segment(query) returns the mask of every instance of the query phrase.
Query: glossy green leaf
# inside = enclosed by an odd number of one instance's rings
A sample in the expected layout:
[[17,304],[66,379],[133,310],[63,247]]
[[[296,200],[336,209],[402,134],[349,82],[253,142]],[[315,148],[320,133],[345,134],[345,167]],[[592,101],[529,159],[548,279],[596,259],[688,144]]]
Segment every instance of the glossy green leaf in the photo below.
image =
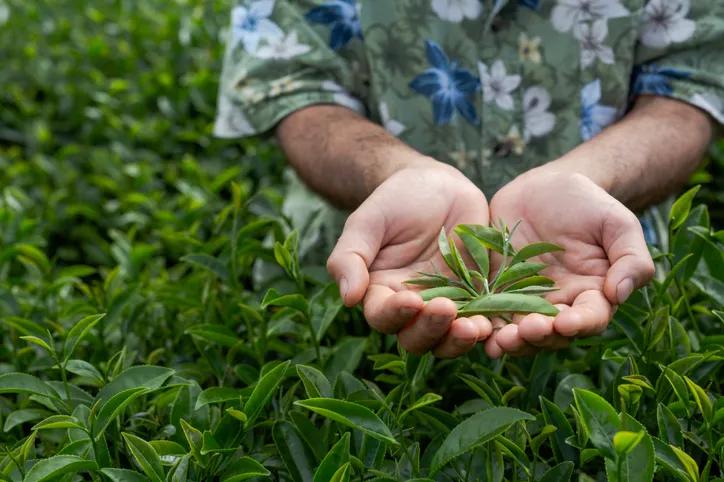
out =
[[330,482],[347,482],[350,480],[351,468],[351,463],[348,462],[338,469],[335,473],[330,480]]
[[504,238],[502,233],[495,228],[486,226],[469,224],[461,224],[456,227],[459,231],[466,232],[474,236],[485,246],[492,250],[502,254],[504,243]]
[[459,277],[461,273],[457,273],[456,267],[452,255],[452,251],[444,227],[442,227],[438,237],[438,247],[443,258],[448,267]]
[[314,475],[313,482],[328,482],[332,480],[339,469],[350,462],[350,435],[347,431],[342,437],[332,448],[326,455],[317,469]]
[[222,482],[238,482],[256,477],[267,477],[271,475],[271,472],[254,459],[250,457],[241,457],[230,464],[226,469],[221,479]]
[[703,416],[704,420],[709,424],[713,418],[713,407],[711,401],[704,390],[699,386],[693,382],[690,378],[685,376],[684,379],[692,393],[699,409]]
[[297,373],[304,385],[308,398],[328,398],[332,397],[332,388],[330,383],[322,372],[313,367],[305,365],[297,365],[296,368]]
[[659,403],[657,409],[657,421],[659,430],[659,434],[661,438],[665,443],[681,447],[683,446],[684,441],[681,427],[676,417],[666,405]]
[[36,424],[32,429],[33,430],[68,429],[83,429],[81,422],[74,417],[65,415],[54,415]]
[[439,287],[427,289],[420,292],[421,297],[426,302],[438,297],[447,298],[454,300],[466,300],[473,299],[471,293],[464,289],[451,286]]
[[667,473],[672,475],[682,482],[699,482],[699,477],[698,467],[695,462],[687,455],[674,447],[663,442],[659,438],[652,437],[656,458],[656,462],[666,469]]
[[57,400],[61,399],[60,395],[50,385],[31,375],[23,373],[7,373],[0,376],[0,394],[7,393],[21,393],[32,394]]
[[621,431],[614,435],[613,442],[615,451],[619,457],[625,456],[641,442],[646,434],[646,432],[644,431],[637,432]]
[[143,387],[138,387],[125,390],[116,394],[107,401],[101,404],[94,421],[93,432],[93,436],[97,438],[104,433],[107,428],[123,411],[134,399],[146,393],[147,389]]
[[252,425],[276,390],[283,379],[286,372],[291,362],[287,361],[272,369],[265,375],[262,378],[255,387],[244,407],[244,412],[247,417],[245,428]]
[[35,336],[30,335],[26,336],[22,336],[19,338],[43,348],[49,353],[54,353],[54,349],[44,340]]
[[93,327],[101,321],[105,316],[105,314],[98,314],[85,317],[75,324],[66,337],[64,348],[64,361],[67,362],[71,357],[77,346],[87,335]]
[[296,427],[290,422],[286,420],[279,420],[274,423],[272,430],[272,437],[286,468],[294,482],[312,482],[314,478],[314,468],[317,462],[311,449],[306,443]]
[[395,445],[399,444],[389,429],[375,413],[368,408],[364,406],[346,401],[326,398],[318,398],[294,402],[294,404],[315,412],[339,423],[360,430],[372,437],[389,444]]
[[669,228],[673,231],[683,224],[690,212],[693,199],[700,188],[700,186],[695,186],[684,193],[674,202],[669,213]]
[[187,442],[196,461],[201,467],[206,467],[208,463],[208,457],[202,453],[203,445],[203,433],[191,425],[185,420],[181,418],[180,423]]
[[39,409],[23,409],[14,411],[7,415],[4,422],[4,432],[8,432],[17,426],[29,422],[45,418],[53,414],[47,410]]
[[617,432],[621,430],[621,423],[617,413],[607,401],[598,395],[590,391],[576,388],[573,389],[575,403],[584,425],[594,446],[601,451],[604,456],[610,459],[615,459],[616,456],[613,444],[613,437]]
[[514,423],[526,420],[534,420],[534,416],[516,409],[504,407],[496,407],[481,411],[460,423],[447,436],[433,458],[431,469],[431,475],[435,474],[446,464],[459,455],[475,448],[493,439],[504,431]]
[[498,294],[484,295],[471,301],[458,310],[459,316],[472,316],[476,315],[493,316],[497,316],[503,314],[522,314],[539,313],[550,316],[554,316],[558,314],[559,310],[549,302],[537,296],[530,295],[503,293]]
[[151,440],[149,443],[158,455],[163,465],[173,465],[183,456],[187,455],[187,451],[184,447],[177,443],[169,440]]
[[119,393],[134,388],[144,388],[150,391],[159,389],[175,372],[173,369],[157,366],[152,366],[142,365],[129,368],[124,371],[102,389],[99,392],[95,400],[104,404],[114,396]]
[[111,482],[147,482],[149,479],[143,475],[137,472],[131,470],[114,468],[103,468],[100,472],[110,479]]
[[547,253],[564,251],[564,249],[556,244],[544,242],[536,242],[522,247],[516,254],[511,261],[511,264],[515,264]]
[[422,396],[413,404],[402,412],[399,417],[400,422],[402,420],[410,413],[425,406],[427,406],[442,400],[442,398],[440,395],[433,393],[427,393]]
[[570,437],[574,436],[573,429],[563,411],[557,405],[540,395],[540,400],[541,410],[546,424],[555,426],[557,429],[551,436],[551,444],[556,461],[560,463],[567,461],[573,462],[576,458],[575,450],[565,441]]
[[160,459],[158,455],[150,444],[144,440],[130,433],[122,432],[122,436],[128,448],[136,461],[148,477],[154,482],[165,482],[165,473]]
[[490,263],[489,259],[488,248],[477,238],[471,234],[456,228],[455,231],[463,242],[465,247],[475,262],[481,275],[486,278],[489,276]]
[[94,461],[82,459],[79,457],[68,455],[59,455],[41,460],[30,469],[23,480],[23,482],[41,482],[50,481],[68,473],[94,471],[98,469],[98,464]]
[[549,265],[543,263],[527,261],[524,261],[517,264],[512,265],[501,274],[495,281],[496,286],[504,286],[510,283],[516,282],[527,277],[535,275]]
[[202,391],[198,396],[193,410],[198,410],[206,405],[216,403],[222,403],[234,400],[237,401],[242,397],[243,393],[241,390],[228,387],[213,387]]
[[571,477],[573,473],[575,467],[573,463],[569,461],[566,461],[555,466],[546,471],[538,482],[570,482]]
[[98,369],[89,363],[83,360],[70,359],[65,364],[65,368],[67,371],[76,375],[91,378],[101,382],[104,380],[102,375]]
[[185,333],[222,346],[231,348],[239,345],[244,342],[239,337],[235,335],[231,329],[223,325],[217,324],[211,324],[205,323],[192,326],[185,331]]

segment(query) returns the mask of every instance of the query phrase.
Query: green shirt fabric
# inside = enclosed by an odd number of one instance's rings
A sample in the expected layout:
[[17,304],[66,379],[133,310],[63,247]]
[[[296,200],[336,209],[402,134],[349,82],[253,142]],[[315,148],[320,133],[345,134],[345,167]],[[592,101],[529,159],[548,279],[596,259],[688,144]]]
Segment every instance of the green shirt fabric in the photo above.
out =
[[359,111],[420,152],[458,167],[491,198],[498,189],[521,173],[563,155],[627,113],[633,95],[644,93],[671,97],[698,106],[724,125],[724,0],[246,0],[232,8],[219,93],[215,135],[228,139],[268,134],[279,121],[296,110],[313,104],[335,104]]

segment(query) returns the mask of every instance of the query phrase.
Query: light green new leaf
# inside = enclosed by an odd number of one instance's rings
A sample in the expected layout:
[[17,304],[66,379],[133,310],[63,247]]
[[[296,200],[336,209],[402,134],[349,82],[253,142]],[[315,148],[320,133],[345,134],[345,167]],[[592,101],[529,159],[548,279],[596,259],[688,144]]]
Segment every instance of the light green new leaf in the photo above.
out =
[[250,457],[241,457],[230,464],[225,470],[220,481],[225,482],[238,482],[256,477],[269,477],[272,473],[264,467],[257,461]]
[[0,394],[7,393],[26,393],[49,398],[57,400],[61,399],[60,395],[51,386],[37,378],[28,374],[22,373],[8,373],[0,376]]
[[99,410],[93,420],[93,436],[96,440],[104,433],[107,428],[123,411],[134,399],[146,393],[147,389],[143,387],[137,387],[128,389],[116,394],[104,403],[101,403]]
[[79,420],[74,417],[65,415],[55,415],[50,417],[49,417],[35,425],[32,429],[34,431],[38,430],[61,429],[79,429],[84,430],[84,428]]
[[494,407],[479,412],[457,425],[447,436],[433,458],[431,465],[431,476],[438,472],[442,467],[455,457],[479,446],[491,440],[503,432],[514,423],[526,420],[535,420],[534,416],[516,409],[504,407]]
[[445,262],[450,269],[460,278],[460,273],[457,273],[456,267],[452,255],[452,251],[448,239],[446,235],[444,225],[439,233],[438,240],[438,246],[442,256]]
[[347,482],[350,480],[351,468],[351,463],[348,462],[338,469],[330,480],[330,482]]
[[667,469],[667,472],[674,476],[682,482],[699,482],[699,470],[695,461],[685,453],[679,449],[662,441],[658,438],[652,437],[655,451],[656,460],[659,464]]
[[460,279],[462,281],[468,286],[473,286],[472,280],[469,272],[459,252],[456,244],[451,236],[449,239],[449,245],[451,249],[453,263],[455,267],[455,271]]
[[149,479],[143,475],[135,471],[125,469],[111,468],[105,468],[100,471],[106,476],[113,482],[147,482]]
[[304,385],[308,398],[332,398],[332,388],[330,383],[323,373],[315,368],[307,365],[297,365],[296,370]]
[[549,266],[544,263],[525,261],[511,266],[500,275],[495,281],[495,286],[504,286],[510,283],[513,283],[529,276],[535,275],[540,271]]
[[685,375],[684,379],[692,393],[699,409],[702,413],[703,417],[707,424],[711,423],[713,416],[713,407],[711,401],[704,390]]
[[493,316],[497,316],[503,314],[522,314],[539,313],[550,316],[556,316],[560,311],[551,303],[537,296],[531,295],[504,293],[484,295],[464,305],[457,313],[461,316],[472,316],[476,315]]
[[286,420],[277,420],[274,424],[272,430],[272,437],[281,458],[291,477],[294,482],[312,482],[314,475],[314,468],[317,463],[314,454],[311,449],[305,441],[297,428],[290,422]]
[[298,294],[281,295],[274,289],[270,287],[261,303],[261,308],[265,309],[270,306],[285,307],[289,307],[301,312],[305,315],[309,313],[309,305],[306,299],[302,295]]
[[238,401],[242,397],[243,391],[238,389],[227,387],[213,387],[202,391],[198,396],[193,410],[197,410],[209,404],[216,403],[222,403],[234,400]]
[[100,382],[103,382],[103,376],[98,369],[86,361],[82,360],[73,359],[65,361],[65,370],[78,376],[82,376],[94,379]]
[[122,436],[133,456],[146,475],[154,482],[165,482],[165,473],[160,459],[158,455],[150,444],[144,440],[130,433],[122,432]]
[[696,194],[700,188],[700,186],[695,186],[687,191],[678,198],[673,204],[669,214],[669,226],[671,230],[675,230],[683,224],[688,216],[691,209],[692,202]]
[[317,469],[314,476],[313,482],[328,482],[332,480],[336,472],[342,467],[350,462],[350,433],[346,432],[342,437],[332,448],[326,455]]
[[399,420],[401,421],[410,413],[418,409],[432,404],[443,399],[440,395],[433,393],[426,393],[421,397],[411,406],[405,410],[400,415]]
[[303,407],[344,425],[358,429],[372,437],[395,446],[399,444],[387,426],[373,411],[366,407],[358,404],[341,400],[326,398],[319,398],[293,402],[295,405]]
[[613,444],[613,437],[617,432],[621,430],[621,423],[617,413],[611,405],[603,398],[590,391],[574,388],[574,400],[582,421],[594,446],[599,449],[604,457],[614,460],[616,459],[616,455]]
[[252,425],[261,412],[268,401],[272,396],[283,379],[287,369],[291,363],[289,360],[278,365],[267,373],[257,384],[245,405],[243,410],[248,419],[244,426],[247,428]]
[[539,481],[540,482],[570,482],[571,477],[573,473],[575,467],[573,463],[569,461],[566,461],[555,466],[546,471]]
[[462,230],[456,229],[455,231],[463,242],[464,245],[476,263],[482,276],[486,278],[489,276],[489,259],[488,248],[477,238],[471,234]]
[[97,323],[105,316],[106,313],[88,316],[82,319],[77,323],[73,327],[68,333],[64,346],[64,362],[67,362],[71,358],[72,354],[77,346]]
[[19,338],[24,340],[30,343],[32,343],[43,348],[51,354],[55,354],[55,350],[44,340],[35,336],[30,335],[26,336],[20,336]]
[[479,225],[467,224],[461,224],[455,227],[457,230],[466,232],[474,236],[485,246],[492,250],[502,254],[504,245],[504,236],[500,231],[492,227]]
[[646,432],[644,431],[637,432],[621,431],[614,435],[613,442],[616,453],[620,456],[625,456],[639,444],[646,434]]
[[559,252],[565,250],[561,247],[552,243],[542,242],[538,242],[523,246],[513,258],[510,264],[512,265],[540,255],[552,252]]
[[41,460],[30,469],[23,480],[23,482],[43,482],[53,480],[65,474],[73,472],[79,472],[94,471],[98,470],[97,462],[70,455],[58,455]]
[[99,392],[95,400],[105,403],[118,393],[134,388],[144,388],[149,391],[153,391],[161,388],[166,381],[176,372],[172,369],[158,366],[141,365],[129,368],[124,371],[102,389]]
[[186,420],[182,419],[179,421],[192,453],[198,464],[203,467],[207,467],[208,459],[202,452],[203,444],[203,435],[199,430],[192,426],[186,421]]
[[424,290],[419,293],[423,300],[424,301],[429,301],[438,297],[447,298],[454,300],[470,300],[473,296],[466,290],[458,287],[450,286],[446,286],[444,287],[437,287]]
[[656,459],[653,442],[643,426],[628,414],[624,414],[622,422],[623,429],[621,433],[629,433],[633,435],[620,437],[616,447],[620,462],[620,467],[616,460],[606,458],[606,470],[609,482],[649,482],[653,480]]

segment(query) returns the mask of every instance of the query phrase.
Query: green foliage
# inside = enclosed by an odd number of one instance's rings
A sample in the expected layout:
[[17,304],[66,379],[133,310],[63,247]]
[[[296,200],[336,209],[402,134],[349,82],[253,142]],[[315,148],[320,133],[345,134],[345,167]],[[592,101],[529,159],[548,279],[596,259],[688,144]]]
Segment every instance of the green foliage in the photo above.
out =
[[[0,0],[11,12],[0,32],[4,52],[0,94],[0,467],[0,481],[222,481],[260,480],[297,481],[387,480],[398,481],[716,481],[724,475],[724,397],[720,385],[724,348],[724,236],[716,223],[722,220],[720,177],[697,175],[703,186],[680,198],[656,223],[660,244],[650,247],[657,264],[657,278],[622,306],[601,336],[578,340],[568,349],[531,358],[488,360],[481,345],[455,361],[405,353],[394,338],[370,331],[359,308],[344,307],[320,260],[304,250],[314,233],[295,231],[282,207],[283,164],[277,150],[263,141],[223,142],[211,136],[224,32],[228,24],[229,2],[48,0],[40,2]],[[512,251],[507,230],[466,224],[455,229],[462,245],[440,236],[445,262],[455,279],[434,272],[413,280],[434,296],[449,296],[482,313],[546,312],[543,296],[555,288],[536,258],[560,249],[545,242]],[[714,169],[723,165],[722,156],[709,160]],[[509,260],[504,271],[496,268],[500,257]]]

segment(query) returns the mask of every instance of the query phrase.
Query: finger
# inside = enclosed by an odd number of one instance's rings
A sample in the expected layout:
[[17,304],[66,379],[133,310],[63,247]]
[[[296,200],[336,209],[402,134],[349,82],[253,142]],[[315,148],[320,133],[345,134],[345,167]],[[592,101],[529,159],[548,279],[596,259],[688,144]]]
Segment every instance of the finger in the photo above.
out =
[[604,331],[612,316],[613,308],[611,304],[603,293],[598,290],[590,290],[580,294],[575,300],[569,309],[563,310],[555,317],[554,324],[555,331],[559,334],[568,337],[585,337],[598,335]]
[[414,320],[398,332],[397,336],[399,341],[404,348],[413,354],[421,356],[425,354],[435,347],[447,333],[457,313],[457,308],[455,304],[452,300],[445,298],[435,298],[427,303],[422,310]]
[[544,349],[555,350],[567,347],[571,344],[571,340],[555,332],[553,325],[554,323],[554,317],[547,316],[535,313],[528,316],[518,325],[519,336],[528,343],[533,346]]
[[366,320],[373,329],[386,334],[395,334],[416,317],[424,307],[424,303],[421,297],[417,292],[407,291],[396,292],[388,287],[380,285],[371,285],[363,299],[363,309]]
[[519,326],[514,324],[509,324],[496,332],[494,336],[498,346],[507,354],[513,357],[531,356],[539,352],[541,350],[531,345],[520,336],[519,330]]
[[471,350],[480,339],[487,338],[487,335],[481,334],[481,328],[489,333],[493,331],[489,321],[485,320],[487,326],[480,320],[475,320],[471,318],[457,318],[453,323],[441,342],[434,348],[433,355],[438,358],[445,359],[450,359],[459,357]]
[[652,280],[655,273],[655,266],[647,247],[641,225],[634,214],[622,206],[621,207],[625,214],[618,216],[609,216],[606,220],[603,227],[603,246],[607,254],[611,266],[606,275],[604,291],[610,303],[616,305],[624,303],[635,290],[644,286]]
[[368,269],[378,254],[382,244],[385,231],[386,223],[383,215],[373,202],[367,201],[348,217],[341,235],[326,264],[327,270],[339,287],[341,297],[346,306],[353,306],[360,303],[369,285],[369,273]]

